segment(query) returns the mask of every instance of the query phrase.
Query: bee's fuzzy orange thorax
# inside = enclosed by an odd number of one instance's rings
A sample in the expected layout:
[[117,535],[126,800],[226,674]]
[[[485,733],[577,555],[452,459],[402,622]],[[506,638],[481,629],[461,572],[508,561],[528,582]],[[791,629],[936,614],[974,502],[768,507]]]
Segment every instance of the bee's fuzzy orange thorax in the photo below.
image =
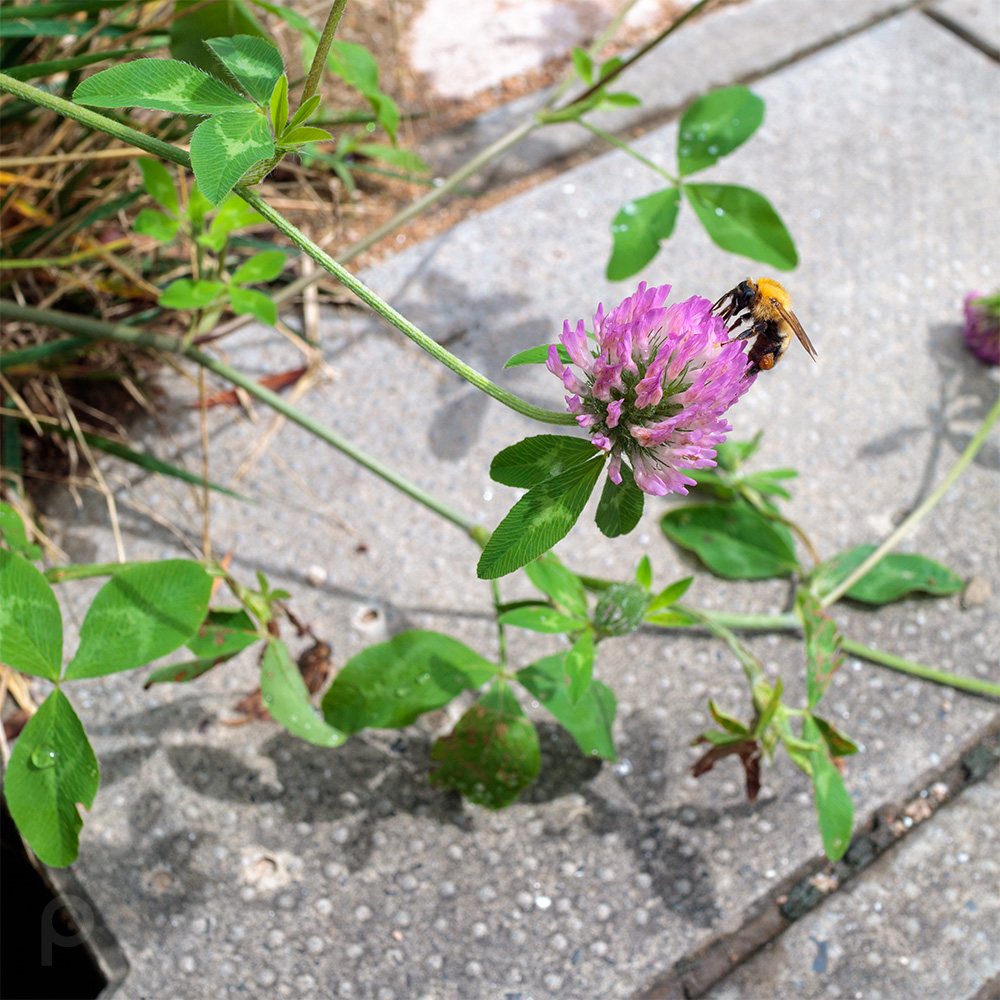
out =
[[786,289],[778,282],[769,278],[759,278],[755,282],[759,296],[774,299],[786,309],[790,308],[790,296]]

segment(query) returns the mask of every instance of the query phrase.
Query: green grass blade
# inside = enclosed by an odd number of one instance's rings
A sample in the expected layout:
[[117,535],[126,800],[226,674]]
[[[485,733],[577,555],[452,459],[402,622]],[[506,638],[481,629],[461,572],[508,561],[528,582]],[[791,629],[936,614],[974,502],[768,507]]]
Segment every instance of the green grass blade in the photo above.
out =
[[[98,435],[83,433],[84,440],[91,446],[129,462],[149,472],[165,475],[196,485],[203,485],[204,481],[199,475],[143,452],[136,451],[121,444]],[[209,480],[208,488],[244,502],[255,503],[251,498]],[[70,438],[76,437],[72,430],[56,425],[48,425],[46,429],[63,437]],[[26,420],[25,416],[19,416],[15,419]]]
[[57,73],[74,71],[99,62],[124,58],[144,50],[127,48],[117,50],[92,52],[73,57],[12,67],[6,70],[7,74],[17,80],[29,80],[43,78]]
[[27,347],[0,355],[0,372],[25,366],[30,366],[52,359],[59,358],[93,344],[92,338],[77,336]]

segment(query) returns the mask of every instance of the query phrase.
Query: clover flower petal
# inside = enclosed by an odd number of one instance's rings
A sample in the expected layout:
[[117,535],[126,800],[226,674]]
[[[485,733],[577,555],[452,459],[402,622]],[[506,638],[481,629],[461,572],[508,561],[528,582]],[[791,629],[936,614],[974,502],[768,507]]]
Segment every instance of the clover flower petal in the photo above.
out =
[[1000,365],[1000,293],[989,295],[980,292],[972,291],[964,299],[965,325],[963,333],[968,348],[981,360],[992,365]]
[[620,484],[622,461],[629,461],[636,484],[649,494],[686,493],[695,480],[683,471],[715,465],[715,450],[731,429],[723,416],[754,381],[746,378],[745,341],[730,341],[724,321],[712,313],[712,302],[698,296],[667,306],[670,285],[649,287],[643,281],[635,293],[606,313],[602,302],[593,316],[592,334],[588,337],[582,320],[573,327],[565,321],[560,340],[578,373],[563,364],[554,345],[550,348],[547,366],[574,395],[566,397],[569,411],[575,414],[578,424],[589,431],[594,446],[609,453],[609,477]]

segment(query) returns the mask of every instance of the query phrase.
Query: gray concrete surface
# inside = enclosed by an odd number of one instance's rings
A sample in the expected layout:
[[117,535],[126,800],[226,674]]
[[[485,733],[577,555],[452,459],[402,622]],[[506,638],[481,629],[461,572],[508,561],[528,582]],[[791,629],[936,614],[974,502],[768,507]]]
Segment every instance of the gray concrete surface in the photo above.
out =
[[[631,997],[668,978],[676,963],[718,937],[737,931],[765,897],[822,860],[807,780],[783,757],[767,770],[759,806],[747,807],[735,767],[692,780],[690,737],[707,723],[706,698],[745,711],[742,675],[725,650],[705,637],[641,634],[603,646],[597,674],[617,691],[620,764],[596,770],[557,728],[542,722],[543,775],[518,805],[494,815],[427,786],[429,731],[362,735],[333,753],[306,745],[267,725],[225,726],[234,702],[256,683],[252,661],[209,674],[198,685],[140,692],[136,676],[109,677],[78,685],[74,696],[102,763],[102,788],[86,823],[76,872],[131,962],[122,997],[419,997]],[[883,537],[953,463],[997,394],[997,381],[959,343],[963,292],[998,283],[998,66],[924,14],[911,11],[807,57],[755,83],[769,110],[761,132],[711,174],[764,191],[795,235],[802,263],[787,281],[820,358],[815,366],[797,347],[729,414],[738,439],[765,430],[759,467],[798,467],[791,512],[825,554]],[[273,502],[256,507],[213,497],[212,538],[248,579],[257,568],[294,593],[294,610],[332,643],[339,663],[374,640],[407,626],[446,630],[488,656],[497,651],[487,586],[475,580],[476,551],[459,533],[289,425],[239,488]],[[501,370],[504,359],[635,288],[604,281],[609,222],[623,201],[655,189],[653,176],[617,151],[573,170],[371,270],[364,278],[398,308],[475,366],[542,405],[557,406],[562,389],[545,371]],[[481,397],[381,324],[354,315],[325,324],[323,353],[340,374],[300,404],[448,501],[493,526],[516,495],[488,480],[489,457],[536,427]],[[878,612],[838,607],[837,622],[853,639],[959,672],[998,679],[1000,556],[996,525],[1000,446],[997,434],[907,545],[993,586],[987,603],[962,611],[956,598],[910,601]],[[866,748],[846,770],[859,825],[953,763],[968,745],[1000,725],[999,707],[850,659],[827,695],[827,712]],[[128,558],[158,558],[186,551],[164,524],[198,525],[190,494],[108,467],[118,492]],[[585,517],[557,551],[580,571],[625,578],[647,550],[662,584],[691,569],[659,536],[655,500],[635,533],[610,545]],[[673,282],[677,296],[719,294],[759,267],[716,251],[686,212],[674,238],[641,278]],[[74,561],[115,558],[102,500],[87,495],[82,510],[57,497],[50,512],[58,541]],[[700,575],[688,597],[694,605],[750,612],[784,609],[787,584],[728,584]],[[225,482],[260,436],[262,424],[212,410],[213,475]],[[269,374],[298,364],[295,349],[259,328],[225,343],[230,360],[245,370]],[[803,691],[798,645],[789,638],[756,637],[752,647],[792,693]],[[168,420],[176,448],[197,466],[197,423],[173,382]],[[667,125],[636,143],[644,156],[669,164],[677,130]],[[943,872],[922,897],[930,920],[951,920]],[[509,657],[519,666],[547,645],[513,634]],[[91,584],[61,590],[77,624]],[[946,936],[933,961],[963,961]],[[505,598],[531,592],[522,580],[504,581]],[[893,883],[891,854],[870,875]],[[314,564],[329,573],[321,587],[306,582]],[[176,457],[151,429],[146,443]]]
[[1000,4],[995,0],[939,0],[928,8],[929,13],[969,42],[975,45],[996,60],[1000,60]]
[[[617,135],[664,121],[713,88],[756,79],[822,46],[829,46],[915,5],[916,0],[850,0],[846,2],[811,3],[800,0],[753,0],[743,5],[721,7],[688,24],[664,41],[650,57],[640,60],[620,75],[613,90],[626,90],[642,97],[642,106],[590,114],[588,121]],[[516,100],[431,140],[424,151],[426,160],[437,174],[444,177],[539,109],[549,96],[548,90]],[[510,181],[587,150],[603,152],[606,146],[577,124],[553,125],[531,135],[467,183],[471,188]]]
[[1000,768],[988,780],[967,790],[956,802],[936,813],[934,822],[919,828],[894,854],[797,923],[707,995],[712,1000],[769,1000],[776,997],[817,998],[849,996],[875,1000],[920,996],[921,1000],[944,1000],[976,996],[986,983],[1000,986],[1000,950],[997,946],[1000,921],[1000,835],[996,822],[1000,797]]

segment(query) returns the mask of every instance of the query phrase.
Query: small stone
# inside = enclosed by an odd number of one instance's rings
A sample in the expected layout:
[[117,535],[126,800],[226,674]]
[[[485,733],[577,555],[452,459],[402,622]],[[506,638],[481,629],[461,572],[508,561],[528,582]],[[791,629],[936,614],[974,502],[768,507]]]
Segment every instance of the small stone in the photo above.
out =
[[991,584],[985,579],[978,576],[973,576],[967,582],[960,599],[961,610],[968,610],[985,604],[991,595]]
[[309,584],[314,587],[318,587],[324,584],[328,578],[328,573],[323,567],[316,565],[311,565],[306,572],[306,579]]

